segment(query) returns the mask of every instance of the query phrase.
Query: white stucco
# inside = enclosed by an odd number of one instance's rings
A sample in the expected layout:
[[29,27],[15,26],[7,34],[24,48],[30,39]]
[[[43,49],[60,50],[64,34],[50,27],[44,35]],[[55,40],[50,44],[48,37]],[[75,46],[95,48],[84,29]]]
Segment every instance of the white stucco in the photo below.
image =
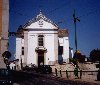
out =
[[19,61],[18,65],[20,65],[21,53],[21,46],[22,48],[21,44],[22,46],[21,41],[23,39],[19,38],[16,38],[16,59],[19,59]]
[[[33,23],[29,26],[26,27],[28,28],[35,29],[49,29],[47,28],[52,29],[57,29],[57,27],[56,27],[52,24],[48,22],[44,21],[46,20],[41,19],[40,20]],[[40,23],[41,21],[43,25],[38,24]],[[35,28],[33,28],[33,27],[34,27]]]
[[[47,34],[45,37],[45,46],[47,50],[46,57],[46,64],[50,63],[51,61],[55,61],[56,59],[55,51],[54,38],[54,34]],[[57,40],[56,39],[56,41],[57,41]],[[58,55],[58,54],[57,53],[57,55]]]
[[33,32],[29,32],[28,35],[28,48],[29,46],[27,59],[27,64],[32,64],[30,63],[35,64],[37,64],[36,59],[37,61],[36,56],[35,48],[37,47],[37,35],[32,33]]
[[59,38],[59,42],[60,46],[63,46],[63,51],[62,58],[63,56],[63,61],[66,62],[69,57],[69,41],[68,37],[62,37],[64,38]]
[[[54,39],[54,35],[57,35],[57,31],[56,32],[52,31],[45,31],[47,32],[43,31],[39,30],[41,31],[29,31],[28,34],[28,49],[27,64],[33,63],[31,64],[37,64],[37,53],[35,51],[36,47],[38,47],[38,35],[40,34],[44,35],[44,48],[48,49],[47,50],[47,51],[44,56],[45,58],[45,62],[44,60],[45,64],[47,64],[51,61],[55,61],[57,59],[55,59],[58,54],[55,54],[55,46],[57,45],[54,45],[55,41],[58,43],[58,42],[59,41]],[[54,34],[55,32],[56,34]]]

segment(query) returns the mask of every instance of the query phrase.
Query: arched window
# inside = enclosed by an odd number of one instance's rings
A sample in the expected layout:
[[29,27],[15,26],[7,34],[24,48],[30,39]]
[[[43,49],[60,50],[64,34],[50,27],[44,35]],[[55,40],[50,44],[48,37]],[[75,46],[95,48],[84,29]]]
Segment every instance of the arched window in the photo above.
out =
[[44,36],[43,35],[39,35],[38,38],[38,46],[43,46],[44,45],[43,42],[43,38]]

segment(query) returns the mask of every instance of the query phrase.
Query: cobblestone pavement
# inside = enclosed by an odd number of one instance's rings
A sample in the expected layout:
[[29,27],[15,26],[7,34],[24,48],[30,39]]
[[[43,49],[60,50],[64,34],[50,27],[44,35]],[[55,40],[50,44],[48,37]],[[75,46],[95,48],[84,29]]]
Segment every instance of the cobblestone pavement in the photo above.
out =
[[73,80],[69,79],[63,79],[58,77],[54,77],[49,75],[37,75],[37,76],[36,78],[36,74],[35,77],[32,78],[27,80],[27,81],[18,82],[20,83],[18,84],[15,83],[14,85],[100,85],[100,83],[90,82],[83,81],[76,79]]

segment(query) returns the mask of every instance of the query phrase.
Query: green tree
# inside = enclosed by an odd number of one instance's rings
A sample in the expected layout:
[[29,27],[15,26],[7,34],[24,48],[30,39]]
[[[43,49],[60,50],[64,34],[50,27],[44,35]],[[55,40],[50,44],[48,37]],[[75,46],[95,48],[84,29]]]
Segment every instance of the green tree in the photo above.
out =
[[85,61],[86,56],[81,54],[80,52],[75,52],[74,55],[74,57],[73,57],[77,62],[84,63]]
[[5,51],[2,55],[4,60],[4,63],[7,65],[9,62],[8,61],[11,56],[11,53],[9,51]]
[[100,49],[95,49],[91,51],[90,54],[90,58],[92,62],[99,61],[100,61]]

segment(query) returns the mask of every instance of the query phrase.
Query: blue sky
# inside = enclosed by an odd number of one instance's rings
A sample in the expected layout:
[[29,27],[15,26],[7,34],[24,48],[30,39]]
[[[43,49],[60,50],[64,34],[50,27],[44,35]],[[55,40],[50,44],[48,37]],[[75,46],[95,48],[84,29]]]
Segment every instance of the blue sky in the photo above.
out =
[[[10,2],[10,9],[9,26],[9,31],[14,31],[15,33],[20,24],[21,25],[25,24],[27,21],[33,18],[38,14],[41,9],[43,13],[47,18],[49,18],[50,19],[57,24],[60,28],[65,29],[63,28],[68,29],[69,33],[69,37],[70,47],[72,47],[75,51],[74,34],[75,29],[74,31],[73,14],[75,8],[76,12],[76,16],[82,21],[76,23],[77,30],[78,48],[78,50],[80,50],[82,54],[89,56],[90,51],[94,49],[99,48],[100,50],[100,0],[9,0]],[[10,42],[9,47],[12,54],[15,52],[15,37],[10,37]]]

